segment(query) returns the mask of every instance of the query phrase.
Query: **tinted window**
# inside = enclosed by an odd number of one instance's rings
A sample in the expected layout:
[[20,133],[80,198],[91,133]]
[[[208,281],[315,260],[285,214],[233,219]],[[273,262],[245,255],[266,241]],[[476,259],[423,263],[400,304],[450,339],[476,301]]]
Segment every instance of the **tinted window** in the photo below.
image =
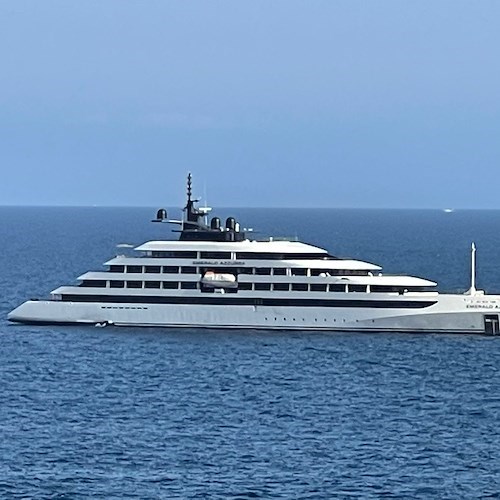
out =
[[181,267],[181,273],[186,274],[195,274],[197,273],[197,269],[196,267],[184,266],[186,267]]
[[329,286],[329,291],[332,292],[345,292],[345,285],[341,284],[332,284],[330,285]]
[[179,272],[179,268],[176,266],[163,266],[163,273],[167,273],[176,274]]
[[183,258],[196,259],[197,257],[197,252],[187,251],[153,251],[152,253],[152,257],[161,258]]
[[124,281],[119,281],[114,280],[110,281],[110,287],[113,288],[124,288],[125,284]]
[[271,288],[271,284],[269,283],[255,283],[255,290],[270,290]]
[[181,282],[181,289],[196,289],[197,287],[197,282]]
[[140,281],[127,281],[127,288],[142,288],[142,282]]
[[201,252],[200,254],[200,258],[203,259],[220,259],[227,260],[231,259],[231,253],[229,252]]
[[93,287],[102,288],[106,287],[106,281],[102,280],[85,280],[79,285],[82,287]]
[[146,281],[145,284],[145,288],[150,288],[148,289],[155,288],[160,288],[160,282],[158,281]]
[[276,275],[284,275],[288,274],[285,272],[287,271],[286,268],[274,268],[273,270],[273,274]]
[[260,275],[270,275],[271,273],[271,268],[256,268],[255,270],[255,274]]
[[327,285],[325,284],[311,284],[310,286],[310,290],[313,291],[326,292],[327,290]]
[[252,290],[252,283],[239,283],[238,288],[241,290]]
[[162,287],[165,289],[177,289],[178,287],[178,282],[164,281],[162,283]]
[[308,289],[308,285],[303,283],[294,283],[296,284],[292,284],[292,290],[295,291],[307,291]]
[[240,268],[239,270],[239,274],[253,274],[253,268]]
[[142,266],[127,266],[127,272],[130,273],[142,273]]
[[119,273],[123,273],[125,268],[125,266],[121,265],[110,265],[109,271],[112,272]]
[[161,271],[161,267],[159,266],[145,266],[145,272],[148,273],[160,273]]
[[348,287],[348,291],[351,292],[366,292],[366,285],[351,285],[351,283]]
[[288,291],[289,289],[289,284],[287,283],[277,283],[273,284],[273,290],[280,291]]
[[292,268],[291,271],[292,275],[297,276],[307,276],[307,269],[303,268]]

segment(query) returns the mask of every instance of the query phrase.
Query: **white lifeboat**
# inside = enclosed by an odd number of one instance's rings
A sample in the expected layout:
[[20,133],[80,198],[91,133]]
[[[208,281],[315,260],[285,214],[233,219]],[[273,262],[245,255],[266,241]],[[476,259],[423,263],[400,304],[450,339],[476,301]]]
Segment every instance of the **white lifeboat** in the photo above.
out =
[[236,276],[232,274],[226,273],[216,273],[212,271],[207,271],[203,276],[200,282],[206,286],[217,288],[233,288],[237,287]]

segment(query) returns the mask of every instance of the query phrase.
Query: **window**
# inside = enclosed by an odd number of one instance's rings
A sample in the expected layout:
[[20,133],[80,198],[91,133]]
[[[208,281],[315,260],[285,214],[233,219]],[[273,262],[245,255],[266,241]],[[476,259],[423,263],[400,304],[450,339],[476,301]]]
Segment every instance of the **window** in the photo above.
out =
[[162,288],[165,289],[178,289],[178,282],[168,281],[163,281],[162,284]]
[[145,284],[145,288],[151,289],[154,288],[159,289],[160,287],[160,282],[158,281],[146,281]]
[[111,281],[110,282],[110,288],[124,288],[125,284],[124,281],[119,281],[113,280]]
[[289,291],[289,286],[291,286],[287,283],[277,283],[273,284],[273,290],[278,291]]
[[269,283],[255,283],[255,290],[264,291],[270,290],[271,288],[271,284]]
[[296,283],[292,284],[292,290],[295,291],[307,291],[308,289],[308,284],[302,283]]
[[161,267],[159,266],[145,266],[145,273],[154,273],[152,274],[160,273],[161,271]]
[[179,268],[176,266],[163,266],[162,271],[163,269],[163,273],[176,274],[179,272]]
[[142,273],[142,266],[127,266],[127,272],[130,273]]
[[292,268],[291,271],[292,275],[295,276],[307,276],[307,271],[309,271],[305,268]]
[[271,273],[271,268],[256,268],[255,270],[255,274],[258,275],[270,275]]
[[403,289],[399,287],[394,286],[390,286],[372,285],[371,288],[371,292],[386,293],[394,292],[398,293],[400,290],[403,291]]
[[196,289],[197,287],[197,282],[181,282],[181,289]]
[[331,275],[330,271],[326,269],[311,269],[311,276],[326,276]]
[[249,275],[253,274],[253,268],[240,268],[239,270],[239,274],[245,274]]
[[355,285],[349,284],[348,288],[349,292],[361,292],[366,293],[366,289],[367,289],[366,285]]
[[287,273],[287,269],[285,268],[274,268],[273,270],[273,274],[277,276],[279,275],[281,276],[285,276]]
[[125,269],[125,266],[121,265],[110,265],[109,272],[120,273],[124,273]]
[[81,284],[80,283],[80,287],[84,287],[101,288],[105,288],[106,286],[106,281],[104,280],[83,280]]
[[176,258],[197,259],[197,251],[152,251],[152,257],[159,258]]
[[238,286],[239,289],[242,290],[252,290],[252,283],[239,283]]
[[313,291],[322,292],[326,292],[327,290],[327,285],[325,284],[311,284],[310,286],[310,290]]
[[200,254],[200,258],[203,259],[215,259],[230,260],[231,258],[231,252],[201,252]]
[[346,288],[344,284],[330,284],[329,287],[329,291],[332,292],[345,292],[346,290]]
[[127,281],[126,284],[127,288],[142,288],[142,281]]
[[196,274],[197,272],[197,268],[195,267],[187,266],[183,266],[185,267],[181,267],[181,273],[184,274]]

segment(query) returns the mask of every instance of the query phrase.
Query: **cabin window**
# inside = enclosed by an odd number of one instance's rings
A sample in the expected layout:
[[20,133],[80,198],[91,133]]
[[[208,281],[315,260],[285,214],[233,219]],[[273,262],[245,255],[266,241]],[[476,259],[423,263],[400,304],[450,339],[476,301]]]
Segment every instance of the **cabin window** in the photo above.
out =
[[292,285],[292,290],[295,291],[308,291],[308,284],[304,283],[295,283],[293,284]]
[[196,274],[197,272],[197,268],[195,267],[188,266],[184,266],[182,267],[181,268],[181,273],[184,274]]
[[262,291],[266,291],[271,290],[271,284],[269,283],[255,283],[255,290]]
[[163,281],[162,284],[162,288],[165,289],[178,289],[178,282],[170,281]]
[[243,274],[252,275],[253,273],[253,268],[247,267],[243,268],[239,268],[238,272],[240,273],[238,274]]
[[252,290],[252,283],[248,283],[244,282],[238,284],[238,288],[241,290]]
[[270,275],[271,273],[271,268],[256,268],[255,270],[255,274],[258,275]]
[[160,281],[146,281],[145,284],[145,288],[152,289],[159,289],[160,287]]
[[367,288],[366,285],[355,285],[349,284],[348,288],[349,292],[361,292],[366,293]]
[[162,270],[164,274],[165,273],[172,274],[176,274],[179,272],[179,268],[176,266],[163,266]]
[[310,286],[310,290],[313,291],[322,292],[326,292],[327,290],[327,285],[325,284],[311,284]]
[[405,290],[403,288],[395,286],[371,285],[371,292],[386,293],[401,293]]
[[105,288],[106,286],[106,281],[104,280],[83,280],[81,284],[80,283],[80,287],[84,287],[101,288]]
[[332,292],[345,292],[346,290],[346,288],[344,284],[330,284],[329,287],[329,291]]
[[145,266],[145,273],[154,273],[152,274],[160,273],[161,271],[161,267],[159,266]]
[[126,283],[127,288],[142,288],[142,281],[127,281]]
[[273,286],[273,290],[278,291],[289,291],[289,286],[291,286],[287,283],[274,283]]
[[304,268],[292,268],[291,271],[293,276],[307,276],[308,269]]
[[121,265],[110,265],[109,272],[120,273],[124,273],[125,269],[125,266]]
[[142,266],[127,266],[127,272],[130,273],[142,273]]
[[326,269],[311,269],[311,276],[323,276],[325,277],[331,275],[330,271]]
[[277,276],[285,276],[287,273],[287,269],[285,268],[274,268],[273,270],[273,274]]
[[181,282],[181,289],[190,289],[190,290],[198,288],[197,287],[197,282]]
[[200,252],[200,258],[203,259],[215,259],[230,260],[231,258],[231,252]]
[[120,281],[112,280],[110,282],[110,288],[124,288],[125,284],[124,281]]

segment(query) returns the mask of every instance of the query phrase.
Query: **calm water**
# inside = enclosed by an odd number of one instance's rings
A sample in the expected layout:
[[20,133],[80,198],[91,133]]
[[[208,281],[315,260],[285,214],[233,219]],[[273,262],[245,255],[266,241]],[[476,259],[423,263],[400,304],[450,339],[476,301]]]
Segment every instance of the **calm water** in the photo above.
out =
[[[136,244],[168,234],[165,226],[149,224],[153,209],[51,208],[0,208],[2,247],[0,255],[0,381],[0,498],[47,498],[62,499],[97,498],[309,498],[500,498],[500,338],[462,335],[335,334],[213,331],[76,327],[38,327],[6,324],[6,313],[28,297],[41,296],[90,269],[96,270],[117,252],[116,243]],[[469,245],[474,239],[478,247],[478,286],[500,293],[500,212],[459,211],[449,214],[437,211],[277,210],[236,210],[243,223],[269,234],[294,236],[325,247],[339,256],[353,256],[384,265],[385,272],[414,274],[438,280],[443,291],[468,289]]]

